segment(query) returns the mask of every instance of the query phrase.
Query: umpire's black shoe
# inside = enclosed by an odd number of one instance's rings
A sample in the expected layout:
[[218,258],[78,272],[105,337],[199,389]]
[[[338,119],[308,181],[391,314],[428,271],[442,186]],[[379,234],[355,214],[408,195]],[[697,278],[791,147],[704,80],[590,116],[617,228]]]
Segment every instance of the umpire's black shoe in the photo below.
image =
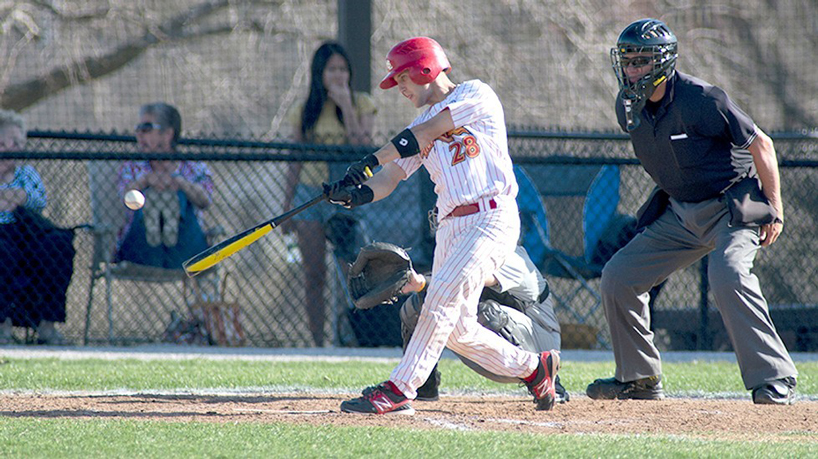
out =
[[422,401],[435,401],[439,400],[439,388],[441,380],[441,374],[437,369],[436,365],[432,372],[424,384],[418,388],[416,392],[417,394],[415,400]]
[[752,399],[755,404],[765,404],[788,405],[793,404],[795,400],[795,394],[796,380],[793,376],[781,379],[766,382],[754,388],[752,392]]
[[625,399],[656,400],[663,399],[664,395],[661,382],[661,375],[649,377],[628,382],[621,382],[613,378],[597,379],[586,388],[586,395],[592,399],[602,400]]
[[570,398],[568,393],[564,387],[561,384],[559,374],[555,378],[555,382],[556,402],[561,404],[568,402]]

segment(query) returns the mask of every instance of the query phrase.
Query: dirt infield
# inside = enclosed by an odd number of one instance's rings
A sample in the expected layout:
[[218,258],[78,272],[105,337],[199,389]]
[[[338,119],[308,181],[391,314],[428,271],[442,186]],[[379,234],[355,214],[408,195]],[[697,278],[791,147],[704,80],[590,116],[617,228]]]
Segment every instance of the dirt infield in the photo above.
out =
[[[588,433],[677,435],[691,438],[714,439],[818,442],[818,399],[812,396],[799,400],[794,406],[755,406],[747,397],[739,399],[672,398],[661,401],[593,401],[583,395],[573,394],[570,403],[558,405],[551,412],[536,412],[530,398],[521,390],[520,396],[443,395],[438,402],[414,402],[415,416],[372,416],[345,414],[339,411],[339,403],[355,394],[304,392],[209,393],[201,392],[144,394],[122,393],[32,393],[0,392],[0,417],[148,420],[174,422],[182,421],[269,423],[279,422],[307,425],[373,426],[437,430],[526,432],[546,435]],[[178,347],[155,346],[138,348],[4,349],[3,353],[13,358],[182,359],[194,358],[278,361],[319,359],[324,361],[359,360],[393,361],[400,350],[310,349],[248,349],[242,350],[214,348],[188,349],[181,353]],[[677,353],[665,353],[665,361],[726,360],[734,359],[732,353]],[[565,351],[562,356],[572,361],[600,361],[612,358],[607,351]],[[818,354],[794,354],[798,361],[818,361]]]
[[536,412],[530,399],[522,397],[443,396],[438,402],[417,402],[413,404],[417,412],[414,416],[371,416],[340,413],[339,405],[346,395],[286,394],[240,395],[32,395],[8,394],[0,395],[0,417],[151,420],[173,422],[191,421],[272,423],[279,422],[309,425],[374,426],[422,429],[448,429],[466,431],[515,431],[549,435],[565,433],[642,434],[671,435],[706,439],[784,441],[818,442],[818,401],[800,401],[792,406],[755,406],[748,400],[676,399],[658,401],[595,401],[579,396],[549,412]]

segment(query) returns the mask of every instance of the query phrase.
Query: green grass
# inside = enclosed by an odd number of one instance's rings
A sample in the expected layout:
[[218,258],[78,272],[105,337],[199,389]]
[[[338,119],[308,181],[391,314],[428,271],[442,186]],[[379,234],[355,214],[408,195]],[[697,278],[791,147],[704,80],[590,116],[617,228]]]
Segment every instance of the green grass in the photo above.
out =
[[[713,457],[725,458],[772,457],[818,457],[817,433],[799,433],[786,442],[728,442],[664,435],[538,435],[507,432],[467,432],[448,430],[412,431],[379,427],[364,428],[247,423],[160,422],[113,419],[52,419],[40,417],[19,417],[0,408],[0,457],[287,457],[352,457],[471,457],[475,458],[580,457]],[[211,360],[77,360],[0,358],[0,389],[28,391],[98,391],[122,389],[140,391],[230,389],[251,391],[296,388],[301,390],[357,392],[361,387],[385,380],[396,362],[279,362]],[[667,392],[671,394],[745,393],[736,364],[725,362],[666,363],[664,369]],[[480,391],[524,393],[517,385],[503,385],[487,381],[457,361],[441,361],[444,391]],[[569,392],[580,393],[594,378],[613,375],[613,362],[564,362],[561,377]],[[818,362],[799,363],[799,395],[818,396]]]
[[[356,390],[386,379],[397,361],[379,362],[308,362],[304,361],[280,362],[209,360],[204,359],[175,361],[161,360],[144,361],[123,359],[114,361],[92,359],[76,360],[6,358],[0,364],[0,389],[33,390],[92,391],[124,389],[140,391],[186,389],[304,388],[320,390]],[[667,394],[716,393],[745,393],[736,363],[709,362],[664,363],[664,383]],[[517,393],[522,390],[515,385],[498,384],[481,377],[456,360],[442,360],[443,391],[460,391],[469,390]],[[564,361],[560,374],[562,382],[569,392],[582,393],[587,385],[596,378],[613,376],[614,367],[613,362],[578,362]],[[798,394],[818,396],[818,362],[799,363]]]
[[133,457],[160,457],[164,458],[219,457],[344,458],[378,457],[401,458],[438,457],[540,458],[547,457],[698,457],[733,458],[772,457],[814,457],[818,452],[818,443],[780,442],[776,443],[707,441],[674,437],[592,435],[577,436],[559,435],[547,436],[515,433],[497,432],[413,431],[379,427],[364,428],[243,423],[239,424],[220,424],[195,422],[177,423],[114,420],[96,421],[76,421],[61,419],[18,419],[0,418],[0,438],[3,457]]

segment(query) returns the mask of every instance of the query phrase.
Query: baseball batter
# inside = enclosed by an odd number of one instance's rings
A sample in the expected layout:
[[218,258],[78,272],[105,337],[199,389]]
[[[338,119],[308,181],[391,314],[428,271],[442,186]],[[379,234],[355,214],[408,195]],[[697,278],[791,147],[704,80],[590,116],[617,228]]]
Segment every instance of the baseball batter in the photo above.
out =
[[639,214],[639,225],[646,228],[607,262],[601,277],[601,297],[610,330],[616,364],[615,377],[595,380],[585,391],[593,399],[662,399],[660,356],[651,332],[647,292],[676,271],[709,254],[708,278],[735,353],[744,383],[756,404],[790,404],[793,400],[797,371],[773,324],[757,277],[750,271],[759,248],[773,244],[783,229],[783,207],[776,153],[771,139],[719,88],[675,70],[677,39],[665,23],[654,19],[642,19],[624,28],[610,57],[621,88],[615,105],[620,126],[629,134],[636,157],[658,186]]
[[[324,187],[331,202],[350,208],[384,198],[422,166],[426,167],[435,186],[439,219],[432,275],[424,307],[405,353],[389,379],[360,397],[341,403],[343,412],[379,414],[414,414],[410,401],[416,397],[416,389],[425,382],[446,346],[494,374],[519,378],[526,383],[539,409],[550,410],[555,402],[555,379],[559,366],[558,352],[554,350],[538,354],[520,349],[477,323],[477,303],[486,278],[497,270],[513,250],[519,235],[519,218],[515,199],[517,186],[507,148],[507,137],[502,105],[492,89],[477,79],[455,85],[447,76],[450,64],[441,46],[431,38],[417,37],[398,43],[387,55],[388,73],[379,85],[384,90],[395,86],[417,108],[428,106],[409,126],[384,147],[350,166],[344,179]],[[381,169],[368,181],[366,171],[381,165]]]

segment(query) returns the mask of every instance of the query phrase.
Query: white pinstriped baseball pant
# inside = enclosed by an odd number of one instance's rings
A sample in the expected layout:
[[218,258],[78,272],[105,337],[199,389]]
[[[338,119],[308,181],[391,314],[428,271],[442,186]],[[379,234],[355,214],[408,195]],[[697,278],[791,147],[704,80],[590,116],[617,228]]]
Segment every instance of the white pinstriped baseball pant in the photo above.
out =
[[449,217],[441,221],[436,236],[436,245],[432,278],[416,328],[401,360],[390,376],[390,380],[410,399],[416,398],[416,389],[425,382],[445,347],[469,359],[494,374],[522,378],[529,375],[538,367],[539,355],[518,348],[477,323],[477,305],[486,278],[501,266],[507,254],[514,250],[519,234],[519,222],[516,203],[512,200],[501,203],[498,208],[461,217]]

